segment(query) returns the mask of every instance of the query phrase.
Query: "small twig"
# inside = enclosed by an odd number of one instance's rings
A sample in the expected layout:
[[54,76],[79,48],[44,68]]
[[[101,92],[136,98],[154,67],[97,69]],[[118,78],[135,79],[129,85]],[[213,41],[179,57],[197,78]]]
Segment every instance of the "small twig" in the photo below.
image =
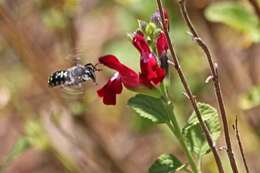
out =
[[249,173],[249,170],[245,156],[243,147],[241,142],[238,126],[238,119],[236,115],[235,124],[232,125],[234,126],[232,126],[236,134],[236,138],[239,146],[240,152],[242,156],[243,162],[246,169],[246,172]]
[[185,21],[189,29],[192,34],[193,38],[201,48],[205,54],[208,60],[208,61],[211,71],[213,78],[215,92],[217,99],[222,119],[225,137],[225,139],[227,147],[227,151],[230,162],[233,172],[234,173],[238,173],[238,170],[235,158],[233,152],[230,136],[229,131],[228,125],[226,112],[222,95],[222,92],[220,86],[218,74],[218,67],[216,63],[214,63],[210,52],[208,47],[204,41],[200,38],[191,21],[188,14],[186,7],[186,1],[184,0],[180,0],[179,3],[182,14]]
[[258,18],[258,19],[260,23],[260,7],[257,1],[258,0],[248,0],[251,5],[253,8]]
[[179,76],[185,90],[189,97],[189,99],[192,105],[198,119],[201,127],[205,135],[209,145],[212,151],[218,167],[219,173],[224,173],[224,170],[221,162],[220,157],[218,154],[215,143],[214,142],[211,137],[210,133],[202,118],[201,114],[198,108],[196,101],[188,84],[185,76],[179,63],[179,61],[177,57],[169,36],[169,34],[167,31],[167,27],[164,18],[163,9],[161,0],[157,0],[158,7],[159,9],[162,22],[163,26],[163,29],[166,36],[172,58],[175,65],[176,66],[174,66]]
[[210,82],[212,80],[213,80],[214,77],[211,75],[210,75],[206,78],[205,82],[206,84]]
[[222,146],[217,149],[220,151],[227,151],[227,147],[226,146]]

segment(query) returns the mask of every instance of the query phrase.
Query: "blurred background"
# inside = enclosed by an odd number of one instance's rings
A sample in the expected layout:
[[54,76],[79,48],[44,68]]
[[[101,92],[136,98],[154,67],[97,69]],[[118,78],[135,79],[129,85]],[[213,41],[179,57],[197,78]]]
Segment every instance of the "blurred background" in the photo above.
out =
[[[65,172],[78,173],[86,172],[93,173],[145,173],[156,158],[162,153],[173,153],[186,163],[185,157],[177,142],[165,126],[152,125],[149,121],[137,116],[127,105],[127,100],[135,94],[126,90],[118,97],[116,106],[105,106],[97,95],[96,90],[103,86],[113,72],[104,68],[102,72],[97,73],[98,86],[91,82],[87,82],[83,87],[70,89],[58,88],[49,88],[47,83],[48,77],[52,72],[73,66],[79,56],[82,63],[96,63],[99,56],[109,53],[118,56],[122,62],[126,63],[133,68],[139,70],[139,54],[125,35],[138,27],[137,19],[148,20],[157,7],[155,1],[145,0],[0,0],[0,156],[0,172],[11,173],[50,173],[61,173]],[[236,116],[238,116],[240,134],[251,173],[260,173],[260,167],[260,58],[260,40],[259,19],[248,1],[244,0],[219,1],[213,0],[194,0],[188,2],[188,10],[192,20],[201,36],[210,46],[213,56],[219,65],[221,82],[228,114],[230,129],[237,159],[242,173],[244,169],[232,127]],[[193,42],[183,21],[176,0],[163,0],[170,16],[171,34],[176,50],[193,91],[199,100],[217,106],[212,85],[204,83],[210,73],[206,60],[198,46]],[[171,94],[174,99],[176,113],[181,124],[185,122],[192,111],[188,102],[183,94],[183,90],[177,75],[172,71],[174,80]],[[210,153],[203,161],[203,172],[217,172],[213,157]],[[230,170],[225,150],[219,151],[224,161],[224,166]],[[218,143],[219,148],[225,144],[222,136]]]

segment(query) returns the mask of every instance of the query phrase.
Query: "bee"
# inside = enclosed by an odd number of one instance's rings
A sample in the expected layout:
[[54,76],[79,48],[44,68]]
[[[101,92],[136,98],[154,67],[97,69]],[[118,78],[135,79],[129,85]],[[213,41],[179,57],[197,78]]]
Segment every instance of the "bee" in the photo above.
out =
[[93,63],[87,63],[89,64],[81,65],[83,64],[78,64],[74,66],[64,70],[59,70],[53,73],[49,76],[48,83],[49,87],[64,86],[69,86],[67,87],[74,86],[81,86],[82,83],[86,81],[91,80],[95,83],[96,83],[96,76],[95,72],[101,70],[96,68],[97,64],[95,65],[91,64]]

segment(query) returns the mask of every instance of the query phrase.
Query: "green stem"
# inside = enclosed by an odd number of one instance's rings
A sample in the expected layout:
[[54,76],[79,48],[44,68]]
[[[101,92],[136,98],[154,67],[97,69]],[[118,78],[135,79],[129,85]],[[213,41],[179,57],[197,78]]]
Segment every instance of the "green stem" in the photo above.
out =
[[173,124],[169,123],[167,124],[170,129],[174,134],[177,138],[182,148],[183,148],[188,160],[190,165],[193,172],[194,173],[199,173],[198,169],[193,159],[192,155],[187,146],[184,139],[183,135],[182,135],[180,127],[174,114],[172,109],[171,109],[172,107],[169,103],[167,107],[168,111],[170,120],[172,123]]
[[181,146],[184,150],[185,153],[187,157],[193,173],[200,173],[200,172],[193,159],[192,154],[189,150],[185,142],[184,136],[182,134],[181,129],[179,125],[173,110],[173,105],[167,94],[167,89],[161,86],[161,90],[164,96],[164,100],[166,108],[167,108],[167,112],[169,120],[169,121],[167,124],[167,125],[178,140]]

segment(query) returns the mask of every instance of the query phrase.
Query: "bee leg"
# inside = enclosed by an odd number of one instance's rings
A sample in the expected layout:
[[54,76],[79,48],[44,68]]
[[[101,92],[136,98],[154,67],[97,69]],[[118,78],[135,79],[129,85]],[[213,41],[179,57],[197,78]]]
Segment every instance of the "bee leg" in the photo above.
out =
[[95,64],[94,67],[95,71],[101,71],[103,70],[96,67],[101,64],[99,62]]

